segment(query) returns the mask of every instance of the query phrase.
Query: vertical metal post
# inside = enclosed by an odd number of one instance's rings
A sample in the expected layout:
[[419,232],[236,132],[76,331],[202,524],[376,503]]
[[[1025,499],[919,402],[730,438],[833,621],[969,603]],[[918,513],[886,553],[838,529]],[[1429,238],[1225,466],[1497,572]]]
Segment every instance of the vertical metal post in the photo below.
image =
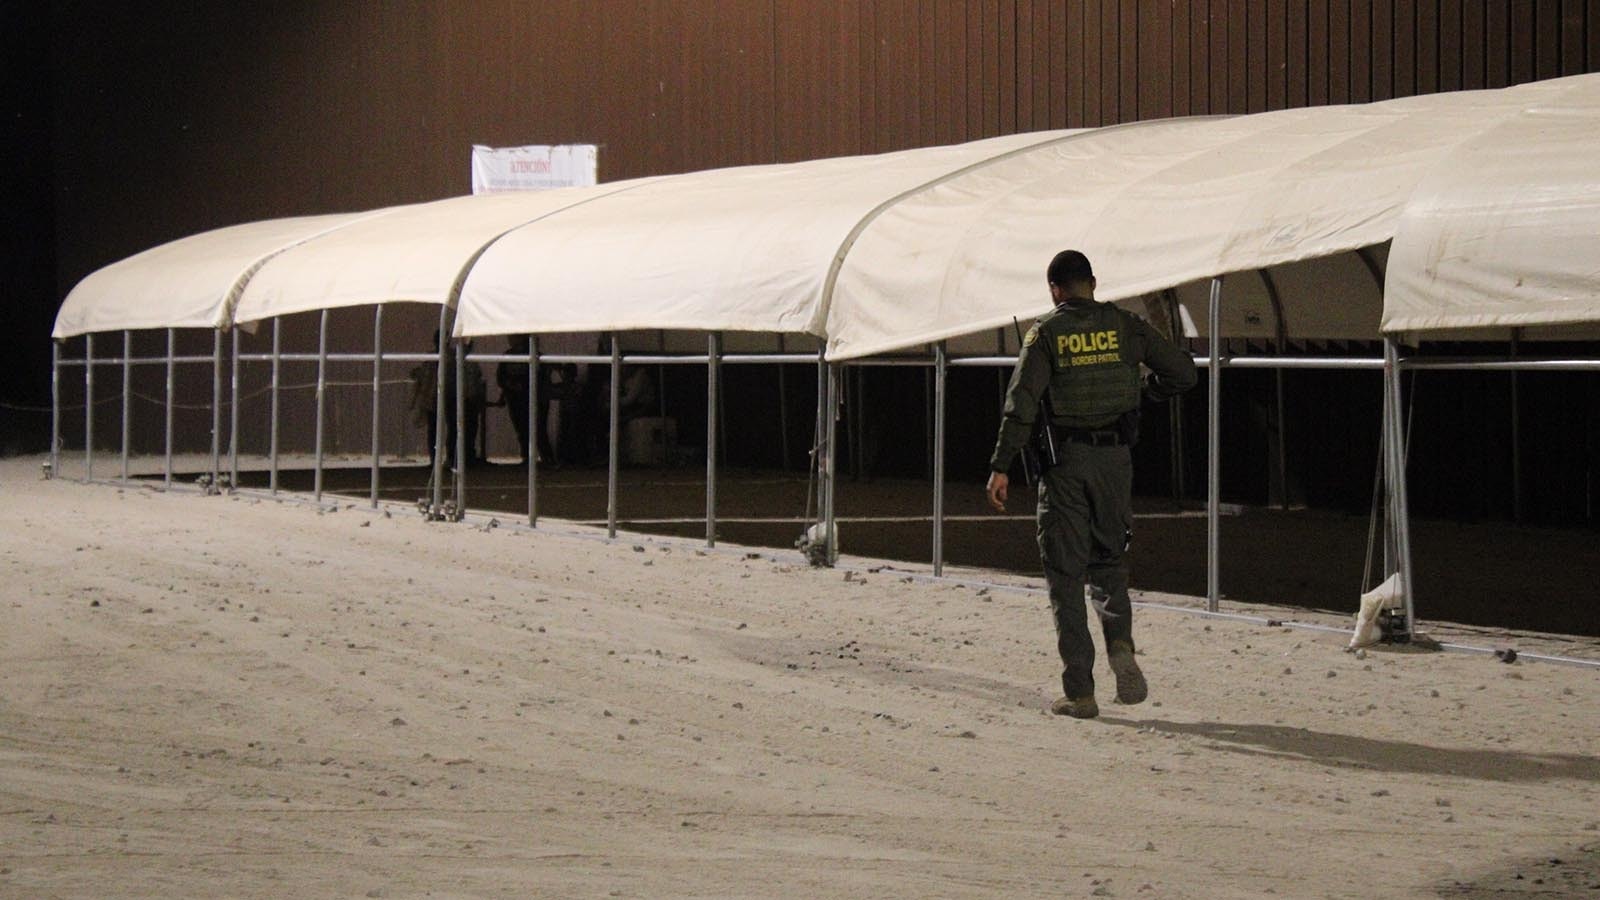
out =
[[1409,532],[1409,516],[1406,481],[1406,456],[1402,406],[1401,373],[1398,345],[1393,337],[1386,336],[1384,340],[1384,371],[1389,400],[1387,407],[1389,440],[1386,445],[1391,517],[1390,523],[1396,549],[1396,570],[1399,574],[1404,606],[1406,636],[1414,635],[1416,626]]
[[378,509],[380,486],[381,423],[382,321],[384,306],[379,304],[374,307],[373,334],[372,403],[370,499],[370,504],[373,509]]
[[812,457],[812,463],[817,472],[817,479],[815,487],[815,502],[819,523],[825,518],[823,476],[824,448],[826,440],[827,427],[825,419],[827,398],[828,367],[825,361],[825,350],[819,350],[817,364],[817,392]]
[[129,480],[131,397],[131,379],[132,369],[131,360],[132,344],[131,331],[124,329],[123,355],[122,364],[123,373],[121,447],[121,480],[125,482]]
[[528,441],[527,500],[529,526],[534,527],[537,523],[537,476],[539,435],[543,434],[547,424],[538,417],[539,363],[538,336],[530,334],[528,340],[528,403],[527,418],[529,425]]
[[281,316],[274,316],[273,321],[273,333],[270,388],[269,489],[270,493],[277,494],[279,485],[280,383],[281,367]]
[[92,481],[93,446],[94,438],[93,428],[94,424],[93,412],[94,404],[94,384],[93,333],[85,334],[85,446],[84,450],[85,468],[84,481]]
[[828,369],[826,414],[826,446],[824,459],[823,488],[824,493],[826,560],[829,566],[836,564],[839,550],[836,524],[837,520],[834,504],[838,469],[836,457],[840,370],[837,365],[829,364]]
[[716,497],[718,456],[716,451],[719,429],[721,335],[713,331],[708,336],[707,456],[706,521],[706,547],[715,547],[716,521]]
[[222,359],[222,328],[214,328],[213,333],[213,377],[210,486],[212,491],[218,491],[221,467],[220,449],[221,445]]
[[934,494],[932,552],[933,572],[936,577],[942,576],[943,566],[944,488],[946,455],[945,450],[945,440],[947,405],[946,383],[947,375],[947,350],[945,341],[935,343],[933,458],[933,478]]
[[[608,475],[607,490],[607,527],[608,537],[615,538],[617,531],[617,490],[620,442],[619,427],[620,378],[621,354],[618,334],[614,331],[611,335],[611,349],[609,395]],[[708,446],[708,455],[712,452]]]
[[51,343],[52,359],[51,390],[51,426],[50,465],[49,477],[54,478],[59,474],[59,452],[61,444],[60,429],[60,352],[61,342],[53,339]]
[[[1511,472],[1513,511],[1513,523],[1521,524],[1523,516],[1524,497],[1522,483],[1520,409],[1520,396],[1519,373],[1513,368],[1510,373]],[[1512,328],[1509,348],[1511,359],[1519,357],[1521,328]]]
[[1286,511],[1291,507],[1290,498],[1289,479],[1287,467],[1284,370],[1280,368],[1275,370],[1275,389],[1277,436],[1277,463],[1281,496],[1281,508]]
[[[780,471],[786,471],[790,455],[790,439],[788,434],[787,415],[787,381],[786,374],[787,364],[781,362],[777,366],[778,388],[778,412],[780,436]],[[780,334],[778,338],[778,346],[780,354],[786,351],[784,336]]]
[[314,475],[314,500],[320,502],[323,490],[324,433],[326,382],[328,309],[323,309],[320,313],[317,376],[315,394],[316,415],[315,426]]
[[[1171,432],[1169,449],[1172,478],[1172,495],[1175,502],[1181,504],[1186,494],[1186,459],[1184,433],[1183,397],[1175,396],[1168,401]],[[1181,344],[1185,337],[1182,325],[1182,312],[1175,291],[1170,290],[1163,292],[1166,298],[1170,328],[1169,336],[1175,344]]]
[[229,442],[230,468],[230,491],[238,487],[238,457],[240,402],[240,369],[239,356],[241,337],[237,326],[231,328],[232,336],[230,376],[231,380],[230,434]]
[[432,474],[432,496],[429,519],[442,517],[443,495],[443,471],[446,452],[446,432],[445,384],[447,373],[447,357],[450,307],[446,304],[441,304],[438,327],[436,332],[438,360],[436,367],[435,392],[435,420]]
[[173,478],[174,393],[175,385],[175,329],[167,328],[166,378],[165,385],[165,429],[164,452],[165,456],[164,481],[164,489],[170,490]]
[[468,447],[466,437],[468,430],[466,425],[465,390],[465,373],[469,343],[463,340],[455,343],[455,395],[452,401],[455,405],[456,439],[455,446],[454,493],[456,501],[455,518],[458,522],[465,517],[467,508],[466,497],[466,473],[467,463],[474,448]]
[[1220,276],[1211,280],[1208,319],[1210,350],[1208,380],[1207,537],[1207,606],[1209,611],[1218,612],[1220,603],[1219,570],[1220,538],[1220,410],[1221,357],[1220,312],[1222,280]]

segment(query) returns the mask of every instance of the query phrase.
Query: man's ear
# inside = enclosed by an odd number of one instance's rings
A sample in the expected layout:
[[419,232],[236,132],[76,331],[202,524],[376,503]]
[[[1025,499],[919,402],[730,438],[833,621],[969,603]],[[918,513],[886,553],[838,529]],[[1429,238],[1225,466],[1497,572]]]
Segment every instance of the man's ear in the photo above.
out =
[[1089,285],[1092,293],[1097,287],[1097,281],[1092,275],[1089,280]]
[[1049,283],[1049,289],[1053,302],[1058,304],[1062,302],[1063,298],[1063,292],[1061,287],[1053,283]]

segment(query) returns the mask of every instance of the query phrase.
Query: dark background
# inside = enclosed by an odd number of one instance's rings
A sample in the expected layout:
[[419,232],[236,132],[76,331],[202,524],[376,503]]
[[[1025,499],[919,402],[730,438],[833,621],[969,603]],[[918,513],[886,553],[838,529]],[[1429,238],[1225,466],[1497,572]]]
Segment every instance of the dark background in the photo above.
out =
[[[48,443],[50,328],[58,302],[88,272],[153,245],[210,228],[271,217],[364,209],[467,193],[470,144],[599,143],[602,180],[951,143],[1004,133],[1196,114],[1241,113],[1503,85],[1600,69],[1600,0],[1176,0],[911,0],[776,2],[745,0],[547,0],[543,2],[92,2],[0,5],[0,57],[4,62],[4,364],[0,385],[0,452],[42,451]],[[1521,375],[1520,416],[1513,427],[1507,375],[1431,374],[1418,377],[1413,509],[1423,515],[1593,525],[1600,411],[1592,376]],[[1276,442],[1275,375],[1241,370],[1226,379],[1224,493],[1247,504],[1279,499],[1350,511],[1366,509],[1377,451],[1378,385],[1376,373],[1290,373],[1284,376],[1291,483],[1270,488]],[[861,431],[860,474],[924,475],[927,460],[924,374],[872,369],[859,388],[878,411]],[[953,466],[980,469],[992,436],[998,388],[993,372],[954,373]],[[776,374],[749,367],[727,385],[730,417],[755,424],[770,405]],[[1160,494],[1173,488],[1164,410],[1150,417],[1139,467],[1141,489]],[[1203,492],[1203,399],[1186,402],[1186,496]],[[809,446],[813,371],[798,366],[790,375],[792,445]],[[769,426],[749,425],[728,452],[735,464],[777,465]],[[689,435],[705,382],[693,373],[672,381]],[[1513,436],[1524,496],[1513,496]],[[1372,345],[1319,348],[1373,354]],[[1592,345],[1557,349],[1591,355]]]

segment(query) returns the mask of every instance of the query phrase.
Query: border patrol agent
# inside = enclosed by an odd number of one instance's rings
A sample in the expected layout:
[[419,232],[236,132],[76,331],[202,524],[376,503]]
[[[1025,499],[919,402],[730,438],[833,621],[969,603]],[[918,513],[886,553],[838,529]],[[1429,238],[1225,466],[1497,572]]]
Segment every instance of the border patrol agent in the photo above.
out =
[[[1028,330],[1008,390],[986,491],[991,505],[1003,512],[1009,485],[1008,471],[1019,452],[1036,434],[1041,453],[1036,532],[1048,584],[1063,671],[1063,696],[1052,704],[1053,713],[1085,719],[1098,716],[1092,671],[1095,653],[1085,610],[1086,579],[1100,620],[1120,703],[1135,704],[1147,699],[1147,683],[1135,660],[1125,552],[1131,534],[1132,446],[1136,435],[1141,394],[1160,401],[1193,387],[1198,379],[1193,360],[1136,315],[1092,298],[1096,283],[1088,258],[1074,249],[1057,253],[1046,271],[1055,307]],[[1150,377],[1141,382],[1140,364],[1150,368]]]

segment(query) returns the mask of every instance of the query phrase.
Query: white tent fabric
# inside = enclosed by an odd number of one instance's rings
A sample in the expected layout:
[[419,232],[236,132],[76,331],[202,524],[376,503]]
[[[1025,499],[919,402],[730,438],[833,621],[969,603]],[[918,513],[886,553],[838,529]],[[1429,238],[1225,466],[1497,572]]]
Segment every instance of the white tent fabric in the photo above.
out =
[[[1233,118],[1168,120],[1076,132],[1045,132],[872,156],[712,171],[540,193],[457,198],[354,215],[282,220],[226,228],[167,244],[95,272],[76,287],[58,315],[55,336],[146,327],[216,327],[308,310],[401,301],[458,304],[457,336],[641,329],[689,329],[812,334],[826,339],[829,358],[848,359],[994,329],[1047,309],[1042,270],[1054,251],[1073,245],[1095,261],[1104,300],[1125,299],[1223,274],[1266,269],[1396,240],[1388,278],[1407,304],[1458,303],[1455,322],[1595,318],[1594,157],[1600,74],[1497,90],[1433,95],[1366,105],[1292,110]],[[1284,320],[1349,333],[1341,318],[1370,323],[1370,303],[1347,312],[1336,287],[1283,294]],[[1383,320],[1390,330],[1442,321],[1405,304]]]
[[392,208],[385,215],[359,222],[287,250],[266,261],[243,288],[234,318],[241,323],[306,311],[395,302],[454,304],[462,279],[484,248],[512,229],[592,201],[640,187],[652,178],[585,188],[481,194]]
[[1420,183],[1402,217],[1391,253],[1382,326],[1387,333],[1469,328],[1498,328],[1600,321],[1600,76],[1581,76],[1545,83],[1549,93],[1462,146]]
[[667,178],[636,191],[602,200],[511,232],[484,253],[467,278],[458,308],[456,335],[471,336],[517,332],[558,332],[677,328],[822,334],[824,287],[831,264],[854,227],[879,206],[940,176],[1052,138],[1053,134],[1014,135],[953,146],[789,164],[706,171]]
[[58,312],[52,337],[62,339],[92,332],[154,328],[214,328],[227,326],[232,320],[230,306],[253,272],[274,255],[374,214],[365,213],[288,218],[248,223],[209,231],[157,246],[92,273],[73,288]]
[[[1359,106],[1300,109],[1227,119],[1167,120],[1092,131],[943,180],[888,208],[862,232],[844,261],[832,297],[826,329],[830,359],[861,357],[993,327],[1049,310],[1043,269],[1056,250],[1081,248],[1095,264],[1102,301],[1127,298],[1203,278],[1352,250],[1389,240],[1413,187],[1459,145],[1555,90],[1545,83],[1504,90],[1437,95]],[[1298,300],[1337,304],[1337,296],[1322,295]]]

